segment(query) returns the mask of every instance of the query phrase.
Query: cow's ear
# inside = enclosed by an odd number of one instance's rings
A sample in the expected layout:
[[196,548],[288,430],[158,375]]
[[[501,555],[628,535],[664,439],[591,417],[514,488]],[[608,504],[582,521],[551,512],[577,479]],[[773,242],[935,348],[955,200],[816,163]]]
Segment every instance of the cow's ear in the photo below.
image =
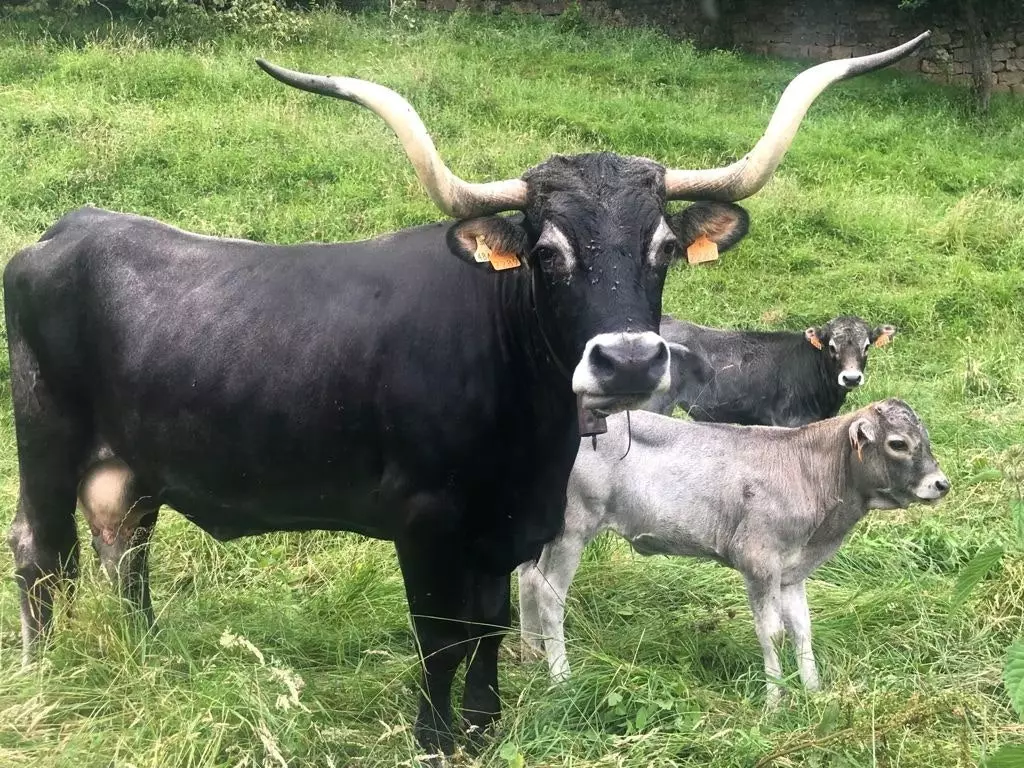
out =
[[896,333],[896,328],[891,325],[882,325],[874,329],[871,334],[871,342],[877,347],[886,346]]
[[747,234],[749,227],[749,214],[741,207],[732,203],[712,202],[698,202],[671,217],[669,224],[682,247],[680,252],[685,253],[688,248],[702,238],[706,238],[716,245],[718,252],[723,252],[734,246]]
[[491,272],[520,268],[526,264],[528,253],[528,242],[526,233],[519,224],[505,217],[493,216],[457,222],[449,230],[447,236],[449,247],[455,255],[468,263]]
[[701,386],[708,383],[713,376],[713,372],[708,363],[702,356],[694,352],[688,347],[680,343],[669,342],[671,379],[673,390],[685,383]]
[[861,451],[864,445],[874,442],[876,433],[874,424],[867,418],[862,417],[855,420],[849,428],[849,438],[852,446],[857,452],[858,458],[862,458]]
[[819,350],[823,349],[823,344],[817,328],[809,327],[805,329],[804,334],[807,341],[815,348]]

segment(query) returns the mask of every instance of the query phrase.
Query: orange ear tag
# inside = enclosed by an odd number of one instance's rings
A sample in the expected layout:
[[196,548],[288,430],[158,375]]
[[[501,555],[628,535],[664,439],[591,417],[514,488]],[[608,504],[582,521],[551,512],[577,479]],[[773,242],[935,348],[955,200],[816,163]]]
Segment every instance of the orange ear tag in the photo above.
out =
[[715,261],[719,258],[718,247],[716,243],[711,240],[705,235],[702,235],[687,247],[687,259],[689,264],[693,265],[708,262]]
[[819,350],[823,349],[823,345],[817,336],[808,337],[809,343],[815,348]]
[[507,270],[521,266],[521,262],[515,254],[506,252],[502,252],[491,249],[484,240],[484,235],[476,235],[477,248],[474,253],[474,260],[480,263],[489,262],[495,271]]
[[498,271],[515,268],[521,266],[521,262],[517,256],[512,253],[500,252],[491,250],[490,262],[495,271]]
[[874,347],[882,347],[889,343],[891,337],[887,334],[883,334],[879,336],[874,343]]

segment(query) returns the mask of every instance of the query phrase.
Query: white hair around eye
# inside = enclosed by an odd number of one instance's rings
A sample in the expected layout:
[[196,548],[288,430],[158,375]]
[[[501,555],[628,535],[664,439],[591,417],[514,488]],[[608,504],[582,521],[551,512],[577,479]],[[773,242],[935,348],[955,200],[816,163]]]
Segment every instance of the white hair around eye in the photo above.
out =
[[655,266],[666,261],[666,246],[669,244],[675,245],[676,241],[675,235],[663,217],[651,238],[649,249],[647,256],[647,260],[650,265]]
[[559,259],[555,266],[560,271],[567,273],[572,272],[576,264],[576,260],[572,246],[565,234],[554,224],[546,221],[535,247],[548,249],[558,255]]

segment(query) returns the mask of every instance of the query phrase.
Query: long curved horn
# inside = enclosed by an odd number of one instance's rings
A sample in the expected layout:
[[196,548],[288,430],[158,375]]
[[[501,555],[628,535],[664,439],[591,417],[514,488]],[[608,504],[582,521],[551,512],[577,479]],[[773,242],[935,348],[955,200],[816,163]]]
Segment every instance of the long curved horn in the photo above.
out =
[[398,137],[415,169],[418,178],[435,204],[447,215],[457,219],[470,218],[523,208],[526,204],[527,186],[520,178],[484,183],[469,183],[454,175],[442,161],[422,121],[407,101],[389,88],[356,78],[319,76],[289,70],[257,58],[256,63],[266,72],[279,81],[296,88],[353,102],[369,109],[382,118]]
[[817,96],[832,83],[885,67],[913,53],[931,36],[929,30],[912,40],[892,49],[871,55],[822,63],[803,72],[794,79],[785,90],[763,136],[749,153],[739,160],[723,168],[698,170],[668,169],[665,175],[666,197],[671,200],[704,200],[733,201],[744,199],[759,191],[768,181],[788,150],[806,112]]

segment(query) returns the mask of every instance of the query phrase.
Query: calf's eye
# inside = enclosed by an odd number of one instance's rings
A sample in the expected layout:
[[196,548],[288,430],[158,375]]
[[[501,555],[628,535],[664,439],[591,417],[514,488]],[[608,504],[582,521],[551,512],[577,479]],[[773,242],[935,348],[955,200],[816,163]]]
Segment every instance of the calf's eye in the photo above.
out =
[[896,452],[906,452],[908,449],[908,445],[906,441],[899,439],[894,439],[887,442],[890,449]]

